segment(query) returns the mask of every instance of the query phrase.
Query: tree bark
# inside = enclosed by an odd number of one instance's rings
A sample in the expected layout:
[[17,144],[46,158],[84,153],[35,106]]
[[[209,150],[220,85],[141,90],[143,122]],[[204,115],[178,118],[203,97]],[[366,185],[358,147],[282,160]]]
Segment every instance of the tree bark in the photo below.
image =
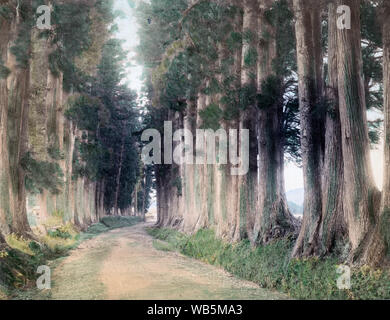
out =
[[322,78],[321,71],[322,61],[320,36],[321,30],[320,10],[317,1],[298,0],[294,0],[293,5],[296,18],[296,29],[299,96],[301,124],[301,141],[305,196],[304,205],[304,211],[302,227],[293,252],[293,257],[302,256],[307,256],[315,254],[318,248],[319,233],[321,221],[322,202],[321,177],[322,155],[322,125],[318,110],[321,99],[321,90]]
[[[250,104],[243,106],[244,110],[240,113],[240,119],[239,130],[249,130],[249,172],[244,176],[240,176],[238,184],[240,228],[240,239],[248,237],[253,240],[252,232],[254,227],[256,215],[258,211],[258,157],[257,134],[258,111],[256,106]],[[244,95],[248,95],[252,91],[256,92],[257,66],[257,58],[253,59],[253,53],[257,51],[257,47],[258,7],[257,1],[253,0],[245,0],[243,3],[244,14],[243,19],[243,33],[244,35],[242,53],[241,84],[241,89]],[[251,55],[253,60],[249,59]]]
[[118,215],[118,202],[120,187],[121,174],[122,170],[123,162],[124,149],[125,143],[124,139],[125,135],[123,135],[121,146],[120,156],[119,165],[118,171],[116,179],[116,186],[114,202],[114,214],[117,215]]
[[[240,221],[239,210],[239,190],[238,185],[239,177],[231,174],[232,165],[228,158],[228,163],[223,165],[216,165],[214,171],[215,190],[216,206],[215,210],[216,214],[216,232],[218,237],[230,241],[236,242],[240,237],[240,232],[239,225]],[[242,53],[242,44],[235,47],[229,47],[228,42],[229,33],[227,33],[219,45],[219,67],[221,71],[218,77],[218,81],[222,84],[228,82],[230,87],[224,87],[224,93],[217,96],[221,110],[228,114],[232,112],[233,116],[228,119],[225,117],[221,122],[221,126],[228,134],[232,130],[239,131],[239,119],[235,117],[232,108],[238,108],[237,103],[234,106],[224,103],[223,96],[228,91],[236,92],[235,101],[239,101],[239,97],[238,92],[241,87]],[[241,34],[243,26],[243,15],[240,9],[243,3],[236,1],[230,1],[229,4],[235,8],[234,16],[229,15],[228,22],[232,27],[233,31]],[[231,65],[227,66],[225,64],[226,60],[233,57]],[[234,76],[234,80],[230,79]]]
[[145,220],[145,216],[146,212],[145,212],[146,196],[146,181],[144,177],[143,182],[144,180],[143,187],[143,192],[142,211],[141,216],[143,220],[144,222]]
[[344,209],[348,226],[348,231],[352,249],[350,257],[352,262],[359,260],[367,240],[368,233],[376,222],[378,217],[380,195],[374,184],[370,161],[370,156],[366,110],[366,104],[362,70],[362,59],[360,29],[360,8],[355,0],[338,0],[336,4],[349,6],[351,10],[351,29],[338,29],[337,33],[338,53],[338,81],[341,125],[343,146],[345,187],[344,200]]
[[390,3],[387,1],[383,1],[383,10],[382,15],[383,23],[382,27],[383,41],[383,77],[384,99],[384,151],[383,186],[381,206],[378,218],[373,232],[369,232],[369,237],[362,256],[361,263],[377,266],[381,264],[386,256],[389,256],[390,242],[390,19]]
[[[230,237],[233,241],[237,241],[241,238],[240,229],[240,218],[241,220],[240,211],[240,176],[230,176],[231,181],[229,185],[230,189],[231,198],[229,199],[232,212],[229,220],[230,228]],[[234,61],[232,73],[236,78],[234,85],[236,89],[241,89],[242,58],[243,52],[243,46],[241,41],[241,45],[237,49],[234,54]],[[243,26],[243,13],[239,12],[236,16],[234,20],[234,28],[235,32],[241,33]],[[239,132],[240,128],[240,123],[239,119],[235,119],[230,123],[231,127]],[[241,3],[242,2],[238,1],[237,6],[240,11],[241,7]],[[239,97],[237,97],[237,101],[239,101]]]
[[[10,222],[12,219],[12,215],[10,206],[9,189],[9,168],[8,145],[7,137],[8,135],[8,98],[7,79],[0,79],[0,232],[7,234],[10,232]],[[11,24],[9,20],[5,19],[0,19],[0,57],[4,65],[8,61],[8,49],[11,33]]]
[[[272,3],[267,0],[260,1],[259,30],[260,43],[258,53],[259,58],[258,65],[258,90],[261,94],[263,84],[271,79],[276,79],[275,85],[280,85],[280,95],[275,103],[271,107],[259,106],[259,117],[258,143],[259,157],[259,213],[256,217],[253,233],[253,240],[258,243],[264,244],[275,238],[280,238],[292,233],[298,232],[298,222],[291,214],[288,209],[284,186],[284,151],[282,143],[282,134],[283,94],[281,88],[283,79],[279,79],[273,69],[273,62],[277,55],[277,50],[275,34],[275,28],[266,20],[265,15],[266,11],[270,9]],[[269,37],[263,37],[266,33]]]
[[[10,73],[7,79],[1,80],[2,110],[1,122],[2,130],[1,145],[2,161],[1,165],[2,169],[1,180],[2,190],[2,214],[6,215],[5,223],[9,225],[1,228],[10,231],[14,233],[28,237],[33,236],[27,219],[26,204],[25,173],[21,165],[21,162],[27,151],[27,135],[29,104],[29,85],[30,71],[29,64],[25,66],[20,66],[15,56],[11,53],[11,48],[15,45],[21,29],[25,22],[17,6],[10,22],[2,21],[2,37],[5,37],[6,42],[2,44],[2,52],[3,60]],[[27,48],[26,56],[30,54],[30,48]],[[31,2],[26,3],[31,7]]]
[[343,208],[344,186],[344,173],[342,147],[341,126],[340,119],[338,87],[337,42],[337,15],[335,2],[330,2],[328,9],[328,79],[326,93],[329,105],[326,116],[325,139],[325,150],[323,174],[323,184],[322,221],[320,233],[321,245],[321,254],[327,254],[341,250],[348,240],[346,225]]
[[383,32],[383,40],[384,46],[383,55],[384,59],[383,63],[384,67],[384,74],[383,72],[384,80],[384,109],[385,119],[384,126],[385,130],[384,161],[383,192],[382,199],[382,211],[381,228],[384,232],[384,236],[386,240],[387,250],[390,246],[389,229],[390,231],[390,159],[390,4],[388,1],[384,1]]

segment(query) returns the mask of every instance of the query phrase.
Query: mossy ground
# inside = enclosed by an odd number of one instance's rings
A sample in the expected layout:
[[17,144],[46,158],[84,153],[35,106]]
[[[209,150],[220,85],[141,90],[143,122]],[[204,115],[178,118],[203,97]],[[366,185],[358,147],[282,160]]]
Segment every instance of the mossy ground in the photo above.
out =
[[73,225],[69,224],[64,224],[54,230],[49,231],[47,235],[38,236],[38,241],[34,241],[25,239],[12,235],[7,236],[7,246],[0,248],[0,300],[5,299],[27,299],[36,294],[34,289],[37,276],[36,271],[38,266],[58,261],[63,257],[68,255],[69,251],[75,248],[82,242],[92,238],[97,235],[110,230],[123,227],[129,227],[142,221],[137,217],[105,217],[98,223],[90,226],[85,232],[79,233]]
[[339,276],[337,272],[338,260],[333,258],[322,259],[314,258],[299,260],[290,258],[293,242],[288,239],[276,241],[266,246],[253,248],[248,241],[243,241],[237,244],[230,244],[217,239],[213,230],[200,230],[194,235],[188,236],[171,229],[148,228],[148,233],[158,239],[169,243],[165,245],[159,242],[153,245],[157,248],[161,247],[165,250],[176,250],[188,256],[196,258],[211,264],[220,266],[229,272],[240,278],[252,281],[264,288],[273,289],[289,294],[292,298],[305,299],[390,299],[390,270],[374,270],[367,267],[352,269],[350,290],[339,290],[337,286],[337,280]]

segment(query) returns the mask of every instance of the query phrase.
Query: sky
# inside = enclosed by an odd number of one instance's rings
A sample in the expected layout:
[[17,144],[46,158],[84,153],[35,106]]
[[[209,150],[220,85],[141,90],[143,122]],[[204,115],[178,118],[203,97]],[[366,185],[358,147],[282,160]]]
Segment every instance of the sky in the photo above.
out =
[[[121,10],[124,14],[122,18],[117,18],[116,22],[119,30],[115,37],[124,40],[123,47],[130,52],[128,56],[131,66],[127,69],[128,73],[127,78],[128,86],[139,93],[141,92],[142,84],[142,66],[137,65],[134,59],[135,55],[135,48],[139,42],[139,39],[137,33],[137,25],[133,10],[138,0],[115,0],[115,10]],[[293,190],[303,188],[303,174],[302,169],[291,163],[286,163],[285,172],[285,186],[287,192]],[[383,142],[377,148],[371,151],[371,162],[375,180],[378,187],[382,188],[382,183],[381,179],[382,175],[383,153]]]
[[114,8],[123,12],[123,18],[117,18],[116,22],[118,26],[119,31],[116,35],[117,38],[124,40],[123,48],[130,52],[128,56],[130,62],[132,66],[128,68],[128,72],[127,79],[129,87],[140,93],[142,86],[142,67],[136,64],[134,59],[135,55],[135,47],[139,44],[139,39],[137,33],[137,25],[136,20],[133,14],[133,11],[129,4],[129,3],[133,3],[134,6],[136,1],[120,0],[115,0]]

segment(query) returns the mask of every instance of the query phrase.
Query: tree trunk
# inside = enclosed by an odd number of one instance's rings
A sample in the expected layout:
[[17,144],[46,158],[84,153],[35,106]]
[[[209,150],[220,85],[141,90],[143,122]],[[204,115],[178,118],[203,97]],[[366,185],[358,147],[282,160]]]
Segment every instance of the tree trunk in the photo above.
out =
[[338,37],[338,81],[341,125],[343,146],[345,187],[344,200],[344,210],[348,226],[349,238],[352,246],[351,259],[355,261],[360,258],[366,241],[366,237],[378,218],[379,200],[380,195],[374,184],[370,161],[370,157],[365,94],[363,82],[360,28],[360,9],[355,0],[337,0],[338,5],[348,5],[351,9],[351,29],[338,29],[337,33]]
[[326,117],[325,140],[325,150],[323,174],[323,182],[322,221],[320,234],[321,244],[321,254],[328,254],[340,250],[346,243],[348,239],[344,214],[343,210],[344,184],[344,175],[342,145],[340,115],[339,109],[337,50],[337,15],[335,2],[330,2],[328,10],[328,80],[326,93],[328,99],[329,107]]
[[[7,138],[8,134],[8,97],[7,82],[5,78],[0,78],[0,232],[7,234],[10,232],[10,221],[12,221],[12,214],[10,205],[9,190],[9,169],[8,146]],[[11,33],[11,25],[9,20],[5,19],[0,19],[0,25],[1,30],[0,35],[0,57],[2,62],[6,63],[8,59],[8,49]]]
[[253,237],[252,233],[255,223],[255,218],[258,211],[258,160],[257,131],[258,111],[256,106],[248,101],[251,94],[256,93],[257,65],[257,35],[256,31],[258,27],[258,8],[257,1],[251,0],[245,0],[243,3],[244,14],[243,19],[243,38],[242,58],[241,81],[241,89],[246,103],[243,107],[244,109],[240,115],[240,119],[239,130],[249,130],[249,172],[244,176],[240,176],[238,184],[240,228],[240,238],[250,237],[251,241]]
[[386,255],[389,256],[390,242],[390,19],[390,3],[387,1],[383,1],[383,28],[382,32],[383,36],[383,77],[384,99],[384,157],[383,186],[382,199],[379,217],[376,222],[375,228],[373,232],[369,232],[369,237],[362,256],[361,262],[375,266],[381,264]]
[[144,177],[143,181],[144,179],[143,187],[143,191],[142,208],[141,216],[143,220],[144,222],[145,220],[145,215],[146,211],[145,213],[146,196],[146,181]]
[[390,229],[390,161],[390,2],[385,1],[384,13],[383,38],[384,48],[383,52],[384,62],[383,61],[384,69],[384,108],[385,120],[384,124],[385,132],[384,158],[385,168],[384,166],[383,184],[382,207],[381,228],[385,234],[383,235],[386,241],[387,249],[389,249],[390,245],[389,231]]
[[[231,181],[229,185],[230,188],[231,198],[229,199],[230,203],[230,207],[232,211],[230,214],[231,218],[229,219],[231,227],[230,230],[230,237],[233,241],[237,241],[241,238],[240,229],[240,186],[239,184],[240,180],[240,176],[230,176]],[[242,62],[243,47],[242,43],[237,49],[234,54],[234,63],[232,67],[233,74],[236,78],[236,80],[233,85],[234,85],[236,89],[241,89],[241,84]],[[234,30],[241,34],[243,25],[243,15],[240,11],[236,16],[234,22]],[[230,123],[231,127],[239,132],[240,124],[239,119],[235,119]],[[239,0],[238,8],[241,9],[241,3]],[[239,101],[239,97],[237,97],[237,101]]]
[[[2,172],[1,176],[2,194],[2,215],[8,217],[4,220],[9,227],[2,227],[3,230],[7,230],[23,236],[31,237],[32,233],[27,219],[26,204],[25,175],[21,162],[27,151],[27,134],[29,103],[29,82],[30,78],[29,65],[29,60],[27,65],[20,65],[20,63],[12,53],[11,49],[16,43],[22,27],[25,22],[19,11],[19,5],[14,13],[15,15],[10,22],[2,21],[2,37],[5,37],[6,42],[2,44],[2,52],[3,60],[10,73],[6,80],[1,80],[2,110],[1,123],[2,139],[1,146],[2,160],[1,167]],[[24,54],[29,56],[30,52],[29,46]],[[31,6],[31,2],[27,3]]]
[[[216,205],[215,212],[216,218],[215,225],[217,236],[228,241],[237,242],[240,238],[240,234],[239,225],[240,221],[239,210],[239,191],[238,186],[239,176],[232,174],[232,160],[226,164],[216,165],[214,170],[215,192]],[[228,45],[228,38],[231,34],[227,33],[219,45],[219,67],[221,71],[218,77],[218,81],[222,84],[229,83],[229,87],[224,87],[224,93],[217,97],[221,110],[226,114],[231,115],[224,118],[221,122],[221,128],[225,130],[229,134],[230,130],[239,130],[239,120],[236,113],[232,108],[238,108],[237,102],[230,106],[230,102],[224,104],[223,95],[230,90],[237,93],[234,100],[239,101],[238,91],[241,87],[242,53],[242,43],[233,48]],[[241,11],[242,3],[237,1],[230,1],[229,4],[235,8],[234,15],[229,16],[227,23],[231,25],[234,32],[241,33],[243,26],[243,15]],[[232,57],[233,63],[226,67],[226,60]],[[234,80],[230,79],[234,76]]]
[[120,155],[119,166],[117,175],[116,180],[116,187],[114,203],[114,214],[117,215],[118,215],[118,202],[120,187],[121,173],[123,164],[124,146],[125,141],[124,140],[125,135],[123,135],[123,139],[122,139]]
[[[253,241],[264,244],[273,239],[283,237],[290,233],[298,232],[297,227],[298,223],[289,211],[286,198],[284,186],[284,151],[282,143],[282,129],[283,99],[282,92],[280,89],[280,97],[276,97],[277,101],[271,106],[260,106],[259,117],[258,143],[259,157],[259,213],[256,217],[256,221],[253,232]],[[270,1],[263,0],[260,5],[259,26],[259,33],[260,39],[258,69],[258,90],[261,95],[262,85],[272,79],[276,80],[274,85],[282,86],[282,79],[278,78],[273,69],[273,62],[277,55],[277,49],[275,35],[275,29],[265,18],[266,11],[269,10],[272,4]],[[267,38],[262,35],[269,35]]]
[[321,118],[318,116],[321,97],[321,88],[322,78],[321,73],[322,59],[320,51],[321,47],[321,28],[320,11],[317,1],[298,0],[294,0],[293,4],[296,20],[297,60],[298,64],[300,116],[301,118],[301,141],[305,196],[304,205],[304,211],[302,227],[293,252],[293,257],[302,256],[307,256],[315,254],[318,249],[319,232],[321,221],[322,202],[321,183],[322,149],[322,129]]

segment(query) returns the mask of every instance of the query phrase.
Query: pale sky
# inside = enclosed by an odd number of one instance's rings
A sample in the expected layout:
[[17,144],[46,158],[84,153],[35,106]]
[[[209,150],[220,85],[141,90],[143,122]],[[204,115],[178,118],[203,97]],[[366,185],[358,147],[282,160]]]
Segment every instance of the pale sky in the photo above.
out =
[[139,39],[137,33],[137,27],[136,20],[133,14],[132,8],[130,7],[129,2],[135,6],[136,1],[120,0],[115,0],[115,10],[119,10],[124,13],[124,17],[116,20],[119,30],[116,36],[119,39],[125,40],[123,47],[129,52],[129,62],[131,63],[131,67],[128,68],[128,74],[127,79],[129,87],[135,90],[140,93],[142,85],[142,67],[136,64],[134,59],[135,55],[135,47],[139,44]]
[[[139,42],[139,39],[137,33],[137,26],[135,16],[134,18],[132,7],[135,7],[137,0],[115,0],[115,10],[120,10],[124,13],[124,17],[116,20],[119,30],[115,37],[125,40],[123,47],[129,51],[129,60],[132,64],[128,69],[128,74],[127,79],[129,87],[140,93],[143,84],[141,79],[143,70],[141,66],[137,65],[134,59],[135,53],[135,48]],[[303,188],[303,174],[301,169],[291,163],[286,163],[285,172],[285,183],[286,191]],[[381,143],[376,150],[371,150],[371,161],[374,174],[375,180],[380,189],[382,186],[383,143]]]

